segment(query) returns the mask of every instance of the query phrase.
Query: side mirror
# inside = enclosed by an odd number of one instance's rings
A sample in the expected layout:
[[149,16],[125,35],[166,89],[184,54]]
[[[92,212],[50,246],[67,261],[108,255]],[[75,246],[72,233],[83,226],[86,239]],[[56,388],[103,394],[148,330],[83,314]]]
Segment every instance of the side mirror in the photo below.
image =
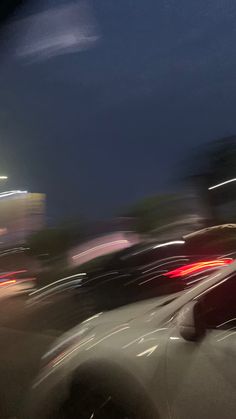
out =
[[177,323],[180,335],[187,341],[197,341],[204,336],[205,332],[205,326],[203,320],[203,311],[202,304],[196,301],[192,301],[184,306],[180,311],[177,318]]

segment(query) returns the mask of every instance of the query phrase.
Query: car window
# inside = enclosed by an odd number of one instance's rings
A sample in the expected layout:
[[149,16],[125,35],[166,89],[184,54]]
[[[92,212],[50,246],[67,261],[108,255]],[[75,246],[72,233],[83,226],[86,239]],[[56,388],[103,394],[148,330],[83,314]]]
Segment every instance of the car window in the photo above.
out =
[[224,281],[214,288],[203,297],[203,301],[204,313],[203,315],[205,324],[207,329],[221,329],[225,330],[230,329],[236,327],[236,276],[234,276],[225,281]]

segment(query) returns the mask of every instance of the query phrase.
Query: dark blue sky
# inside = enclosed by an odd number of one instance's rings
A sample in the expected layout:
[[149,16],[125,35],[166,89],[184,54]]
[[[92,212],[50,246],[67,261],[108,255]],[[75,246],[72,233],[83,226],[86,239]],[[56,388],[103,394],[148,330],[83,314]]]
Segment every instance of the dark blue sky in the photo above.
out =
[[[19,188],[47,193],[49,216],[54,217],[82,213],[89,217],[97,217],[109,215],[145,196],[174,187],[178,170],[183,170],[183,163],[189,152],[207,141],[236,133],[236,46],[236,1],[197,0],[147,0],[96,0],[88,2],[101,39],[91,48],[81,52],[63,55],[32,63],[10,57],[12,50],[3,50],[0,69],[0,166],[2,172],[7,172],[11,179],[7,188]],[[58,2],[48,1],[49,6]]]

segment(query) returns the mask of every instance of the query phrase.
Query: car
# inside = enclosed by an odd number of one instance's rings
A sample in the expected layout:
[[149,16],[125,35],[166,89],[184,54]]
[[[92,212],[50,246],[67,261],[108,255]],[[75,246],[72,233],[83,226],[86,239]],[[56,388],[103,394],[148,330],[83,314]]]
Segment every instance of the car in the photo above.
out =
[[[71,273],[43,287],[39,287],[31,293],[30,304],[36,307],[42,305],[49,307],[58,305],[57,313],[62,312],[61,307],[66,303],[67,307],[73,307],[73,320],[81,321],[97,312],[110,310],[132,302],[144,300],[165,294],[177,292],[203,279],[206,273],[220,268],[231,263],[235,258],[235,247],[229,248],[224,241],[222,247],[218,241],[224,237],[223,230],[227,230],[227,235],[229,235],[227,228],[217,226],[197,232],[184,238],[165,241],[144,241],[127,249],[117,252],[101,263],[100,268],[94,271],[76,272]],[[70,314],[70,310],[65,310],[64,318]],[[71,327],[77,324],[71,323]]]
[[164,294],[169,292],[170,288],[177,291],[186,287],[186,284],[190,285],[204,277],[205,272],[216,269],[233,261],[235,257],[235,247],[229,250],[225,242],[220,247],[219,238],[223,238],[222,229],[216,229],[217,233],[210,237],[215,228],[205,229],[180,239],[176,239],[165,241],[146,241],[114,254],[114,256],[97,271],[88,274],[82,277],[80,287],[84,293],[88,292],[96,301],[97,309],[101,311],[111,309],[137,301],[150,298]]
[[204,280],[186,291],[132,304],[106,313],[98,313],[61,337],[45,355],[42,360],[41,370],[33,385],[27,404],[27,414],[31,419],[66,418],[78,417],[83,419],[100,418],[164,419],[168,418],[195,419],[221,418],[234,419],[236,410],[236,370],[235,366],[236,350],[236,261],[220,271],[212,273]]
[[[27,310],[24,314],[25,319],[20,323],[27,324],[33,330],[44,331],[53,330],[59,334],[75,326],[82,321],[98,312],[111,310],[133,302],[144,300],[159,296],[178,292],[192,286],[205,277],[206,273],[219,269],[233,262],[233,256],[208,258],[204,257],[171,256],[143,265],[151,249],[145,250],[136,256],[140,259],[140,266],[127,267],[126,263],[114,265],[114,270],[111,262],[98,273],[92,275],[84,273],[80,273],[60,279],[48,285],[36,290],[32,290],[27,301]],[[137,258],[129,252],[130,261]]]

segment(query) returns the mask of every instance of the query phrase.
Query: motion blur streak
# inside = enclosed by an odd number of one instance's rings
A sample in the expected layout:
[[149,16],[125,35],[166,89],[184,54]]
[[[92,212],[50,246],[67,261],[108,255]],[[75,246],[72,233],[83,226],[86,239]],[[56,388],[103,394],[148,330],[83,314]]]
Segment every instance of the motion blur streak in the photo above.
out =
[[73,53],[85,50],[93,46],[100,37],[97,30],[97,25],[87,2],[83,1],[76,4],[72,2],[66,5],[59,6],[45,10],[30,16],[22,20],[15,24],[15,30],[21,40],[16,55],[21,57],[25,57],[35,61],[37,61],[68,53]]
[[152,355],[153,352],[157,349],[158,345],[153,345],[155,346],[151,347],[148,349],[136,355],[137,357],[141,357],[145,355],[148,356]]
[[157,245],[152,248],[154,249],[167,246],[177,244],[185,244],[185,241],[181,240],[175,240],[177,241],[172,241]]
[[11,191],[7,191],[0,193],[0,198],[8,197],[9,196],[19,194],[27,194],[28,192],[29,191],[13,190]]
[[56,283],[60,281],[64,281],[69,279],[78,277],[79,276],[86,276],[86,273],[84,272],[80,273],[77,273],[73,275],[68,276],[63,278],[62,279],[55,282]]
[[[57,286],[60,286],[60,284],[66,281],[71,278],[74,278],[84,276],[87,274],[85,273],[77,273],[77,274],[66,277],[58,280],[45,286],[41,289],[34,291],[28,295],[32,296],[40,294],[46,294],[48,289],[53,288]],[[71,282],[67,282],[67,284],[69,283]]]
[[16,283],[16,280],[12,280],[14,279],[6,281],[0,283],[0,286],[3,286],[12,284]]
[[208,190],[211,190],[225,185],[229,183],[234,182],[236,181],[236,178],[232,178],[232,179],[225,181],[221,183],[215,185],[208,188]]
[[14,275],[16,275],[21,273],[25,273],[28,271],[26,270],[20,270],[16,271],[13,271],[5,273],[1,275],[0,274],[0,279]]
[[233,259],[216,259],[218,260],[213,260],[195,263],[186,265],[178,268],[174,270],[168,272],[162,275],[169,277],[170,278],[182,277],[190,274],[200,272],[206,269],[210,269],[212,268],[224,266],[229,264],[233,262]]
[[123,332],[123,331],[128,329],[131,327],[129,326],[125,326],[123,327],[122,327],[117,330],[115,330],[110,333],[109,333],[105,336],[100,339],[93,344],[89,346],[86,350],[87,351],[91,349],[99,344],[110,337],[116,334]]
[[77,259],[94,251],[97,250],[106,248],[110,246],[114,246],[120,244],[125,244],[129,243],[128,240],[117,240],[115,241],[99,245],[85,251],[78,254],[74,256],[73,255],[73,259]]
[[102,314],[104,313],[102,312],[100,312],[88,318],[82,322],[82,324],[86,323],[96,318],[97,318]]

